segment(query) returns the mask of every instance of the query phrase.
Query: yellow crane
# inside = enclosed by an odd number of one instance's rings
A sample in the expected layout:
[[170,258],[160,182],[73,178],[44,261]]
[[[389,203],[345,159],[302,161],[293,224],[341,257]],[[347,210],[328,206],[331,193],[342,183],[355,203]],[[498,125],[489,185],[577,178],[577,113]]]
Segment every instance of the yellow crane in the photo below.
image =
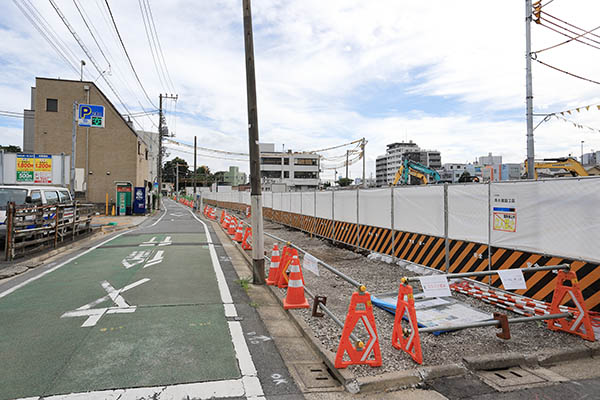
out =
[[[535,161],[534,169],[535,179],[538,179],[538,169],[562,169],[570,172],[572,176],[590,176],[587,172],[579,162],[575,159],[571,157],[564,157],[562,158],[549,158]],[[527,160],[525,160],[525,170],[527,170]]]

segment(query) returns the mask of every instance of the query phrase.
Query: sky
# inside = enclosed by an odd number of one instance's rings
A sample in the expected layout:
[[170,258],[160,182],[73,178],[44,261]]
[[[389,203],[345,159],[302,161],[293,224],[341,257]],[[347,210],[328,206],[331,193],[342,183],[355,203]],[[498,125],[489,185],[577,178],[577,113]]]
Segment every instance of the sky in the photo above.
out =
[[[375,176],[375,161],[389,143],[412,140],[422,148],[440,150],[443,163],[470,162],[485,154],[502,155],[505,163],[522,162],[526,157],[525,77],[525,1],[432,1],[380,0],[376,1],[332,0],[256,0],[252,3],[260,142],[275,143],[278,150],[311,151],[366,138],[366,174]],[[159,93],[176,93],[179,101],[164,101],[168,125],[176,140],[191,144],[196,136],[199,146],[239,153],[248,152],[248,142],[242,0],[149,1],[167,72],[150,46],[140,8],[146,3],[133,0],[108,1],[128,53],[140,80],[139,85],[112,29],[104,0],[53,0],[92,56],[98,71],[76,41],[48,0],[19,0],[20,7],[37,8],[71,59],[70,67],[27,19],[13,1],[3,0],[0,15],[0,110],[19,112],[30,107],[29,93],[36,76],[79,79],[79,60],[86,60],[83,79],[95,81],[122,113],[157,110]],[[533,61],[534,113],[545,114],[591,105],[591,109],[564,115],[575,124],[554,118],[540,124],[534,132],[536,159],[581,154],[581,140],[585,151],[600,150],[600,85],[571,77]],[[600,37],[591,36],[597,49],[574,41],[537,54],[538,60],[592,80],[600,81]],[[588,31],[599,26],[600,4],[597,0],[545,0],[544,12]],[[540,50],[568,40],[549,29],[556,20],[546,15],[546,26],[532,24],[532,51]],[[0,117],[0,143],[22,145],[22,119]],[[215,159],[200,155],[197,163],[217,172],[235,164],[248,173],[248,161]],[[323,166],[332,167],[343,164],[346,147],[327,152]],[[137,129],[155,130],[159,118],[155,114],[136,118]],[[169,148],[169,159],[178,156],[193,164],[193,155]],[[362,176],[362,162],[350,165],[350,178]],[[90,35],[75,5],[88,15],[94,37]],[[124,108],[103,79],[108,79],[129,111]],[[321,174],[326,180],[334,177],[332,168]],[[536,116],[534,126],[543,119]]]

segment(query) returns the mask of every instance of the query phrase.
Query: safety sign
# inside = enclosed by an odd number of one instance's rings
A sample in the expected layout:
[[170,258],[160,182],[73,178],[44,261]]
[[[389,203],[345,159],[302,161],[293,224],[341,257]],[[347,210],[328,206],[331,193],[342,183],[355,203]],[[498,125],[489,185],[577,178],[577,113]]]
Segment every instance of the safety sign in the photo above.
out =
[[493,229],[497,231],[516,232],[516,228],[517,216],[516,208],[510,207],[493,207]]
[[79,104],[78,118],[78,122],[79,126],[84,127],[90,127],[105,128],[105,113],[104,106],[99,105],[95,105]]

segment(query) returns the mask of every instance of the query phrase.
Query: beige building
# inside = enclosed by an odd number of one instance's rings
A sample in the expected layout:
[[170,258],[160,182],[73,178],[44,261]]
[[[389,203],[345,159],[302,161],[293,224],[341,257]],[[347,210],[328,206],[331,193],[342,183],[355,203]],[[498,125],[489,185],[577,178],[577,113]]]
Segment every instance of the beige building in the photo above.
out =
[[67,80],[44,78],[36,78],[36,86],[32,89],[31,110],[25,110],[25,115],[33,115],[33,121],[24,125],[23,151],[40,154],[71,154],[72,145],[73,103],[99,105],[104,106],[105,123],[104,127],[77,127],[76,172],[75,192],[77,197],[93,203],[104,203],[107,193],[110,203],[116,202],[117,185],[129,184],[133,187],[145,187],[148,194],[152,189],[152,185],[156,178],[155,174],[156,168],[150,168],[153,157],[143,136],[137,133],[93,82]]

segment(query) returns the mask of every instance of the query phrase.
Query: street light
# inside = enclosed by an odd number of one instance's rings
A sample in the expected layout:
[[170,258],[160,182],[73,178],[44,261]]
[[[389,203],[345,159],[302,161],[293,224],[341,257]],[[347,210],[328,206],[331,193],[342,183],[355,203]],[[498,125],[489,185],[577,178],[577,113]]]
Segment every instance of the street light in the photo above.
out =
[[80,81],[84,80],[83,79],[83,68],[86,64],[84,60],[81,60],[81,64]]
[[583,159],[583,146],[584,142],[582,139],[581,144],[581,162],[582,166],[584,162]]

